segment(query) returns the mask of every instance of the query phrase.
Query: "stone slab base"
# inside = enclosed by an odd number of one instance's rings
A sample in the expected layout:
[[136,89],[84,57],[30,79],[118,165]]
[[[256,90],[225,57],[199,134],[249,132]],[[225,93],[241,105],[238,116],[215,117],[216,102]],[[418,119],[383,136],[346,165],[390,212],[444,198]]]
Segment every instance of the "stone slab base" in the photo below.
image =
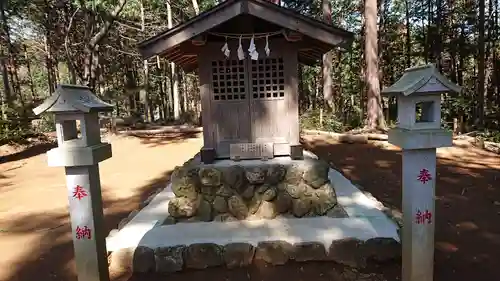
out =
[[215,243],[194,243],[187,245],[163,246],[156,247],[140,246],[133,248],[127,248],[116,251],[111,254],[111,267],[138,273],[172,273],[181,271],[185,269],[202,269],[219,266],[224,266],[230,269],[262,262],[273,265],[283,265],[290,261],[302,262],[311,261],[331,261],[345,266],[363,269],[371,263],[380,263],[398,260],[401,255],[401,247],[398,241],[391,238],[372,238],[365,241],[353,238],[346,238],[334,241],[327,247],[321,242],[300,242],[292,243],[280,240],[261,241],[255,244],[243,242],[233,242],[222,245]]
[[[114,231],[107,239],[107,248],[111,255],[111,266],[130,269],[135,272],[176,272],[187,268],[200,269],[215,266],[235,267],[248,265],[259,260],[276,265],[283,264],[290,260],[300,261],[319,260],[329,260],[352,267],[363,267],[370,261],[387,261],[398,257],[401,253],[397,225],[383,213],[384,206],[374,198],[366,195],[338,172],[330,169],[328,176],[335,187],[338,203],[348,216],[343,218],[321,217],[299,218],[279,218],[268,220],[181,223],[167,226],[164,221],[168,216],[168,202],[175,197],[169,186],[149,199],[146,206],[139,212],[133,212],[121,226],[120,231]],[[306,152],[307,157],[315,157]]]

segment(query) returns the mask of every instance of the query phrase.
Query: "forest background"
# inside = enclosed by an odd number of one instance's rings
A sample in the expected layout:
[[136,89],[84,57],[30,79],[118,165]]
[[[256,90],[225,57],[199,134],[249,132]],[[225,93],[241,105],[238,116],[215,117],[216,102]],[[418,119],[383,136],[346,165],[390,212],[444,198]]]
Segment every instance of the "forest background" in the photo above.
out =
[[[348,51],[332,50],[315,67],[299,66],[301,127],[340,132],[357,128],[384,131],[395,123],[396,108],[395,99],[381,98],[379,90],[395,82],[408,67],[434,62],[445,76],[464,88],[459,95],[445,98],[442,117],[444,126],[461,133],[477,131],[486,139],[500,142],[500,73],[498,0],[280,0],[272,0],[277,4],[346,29],[355,34],[355,40]],[[0,143],[19,142],[38,133],[54,129],[50,115],[37,120],[31,110],[54,91],[58,83],[86,84],[104,100],[116,105],[113,116],[128,120],[132,119],[165,124],[199,123],[200,109],[197,73],[184,73],[181,69],[159,57],[143,61],[138,53],[136,44],[143,40],[190,18],[218,4],[216,0],[2,0],[0,4],[0,109]]]

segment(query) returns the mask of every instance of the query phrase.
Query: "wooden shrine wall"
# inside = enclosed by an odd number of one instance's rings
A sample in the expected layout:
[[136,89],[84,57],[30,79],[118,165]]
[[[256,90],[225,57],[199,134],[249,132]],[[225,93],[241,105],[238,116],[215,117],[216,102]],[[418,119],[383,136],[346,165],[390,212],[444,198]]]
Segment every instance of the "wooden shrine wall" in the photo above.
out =
[[203,48],[199,58],[200,78],[205,148],[215,148],[219,157],[224,158],[229,156],[229,145],[235,143],[274,143],[275,155],[289,155],[289,144],[298,144],[299,138],[298,111],[297,52],[294,45],[283,40],[270,40],[271,55],[267,57],[264,50],[265,40],[256,40],[256,44],[259,55],[259,60],[251,60],[248,54],[249,40],[243,40],[242,46],[245,51],[245,60],[239,60],[237,56],[238,40],[233,40],[228,43],[232,54],[227,60],[221,50],[223,43],[209,43]]

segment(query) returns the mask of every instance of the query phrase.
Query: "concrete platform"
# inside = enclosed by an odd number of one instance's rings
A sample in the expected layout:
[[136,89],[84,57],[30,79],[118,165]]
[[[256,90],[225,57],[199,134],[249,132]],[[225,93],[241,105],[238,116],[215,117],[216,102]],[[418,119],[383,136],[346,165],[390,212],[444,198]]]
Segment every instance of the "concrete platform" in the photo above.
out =
[[[118,232],[107,238],[107,250],[113,252],[122,249],[144,246],[150,248],[166,247],[180,245],[190,245],[196,243],[214,243],[222,246],[233,242],[243,242],[255,245],[264,241],[285,241],[293,244],[301,242],[318,242],[323,244],[327,250],[333,241],[348,238],[356,238],[363,241],[373,238],[392,238],[399,242],[398,226],[382,212],[383,205],[375,199],[367,196],[336,170],[330,169],[329,178],[335,187],[338,202],[348,214],[348,218],[315,217],[311,218],[279,218],[271,220],[181,223],[172,225],[161,225],[163,221],[168,215],[168,201],[175,197],[169,185],[162,191],[145,207]],[[291,159],[275,159],[271,161],[291,161]],[[305,153],[306,157],[316,158],[310,153]],[[222,165],[228,164],[223,161]]]

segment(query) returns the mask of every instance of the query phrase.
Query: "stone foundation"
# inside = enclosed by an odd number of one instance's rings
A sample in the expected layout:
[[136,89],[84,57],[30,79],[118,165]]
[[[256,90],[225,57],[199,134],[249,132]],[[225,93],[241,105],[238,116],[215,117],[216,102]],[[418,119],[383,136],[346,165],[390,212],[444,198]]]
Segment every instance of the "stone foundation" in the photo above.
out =
[[[324,168],[327,164],[318,160],[313,154],[305,152],[305,160],[294,160],[288,157],[271,159],[267,161],[251,160],[236,162],[229,160],[221,160],[209,165],[201,164],[198,156],[176,169],[168,186],[151,194],[141,205],[141,210],[133,212],[120,223],[119,230],[111,231],[105,242],[110,255],[110,268],[131,270],[137,273],[148,272],[167,273],[218,266],[232,268],[264,263],[279,265],[291,261],[328,261],[339,264],[349,272],[364,268],[369,271],[370,264],[397,259],[401,253],[398,234],[399,227],[384,213],[387,209],[372,196],[354,185],[337,171],[330,169],[325,179]],[[307,210],[302,217],[294,212],[293,202],[306,201]],[[257,219],[256,214],[266,213],[263,206],[270,209],[274,219],[267,219],[264,215]],[[284,204],[287,208],[280,209],[279,196],[288,198],[291,203]],[[229,206],[235,198],[241,199],[241,209]],[[175,217],[169,215],[178,211],[186,215]],[[253,213],[256,201],[261,203]],[[182,200],[185,204],[169,203]],[[318,196],[325,190],[328,196]],[[328,210],[324,214],[320,207]]]
[[173,224],[178,222],[251,220],[260,219],[273,219],[279,215],[284,216],[304,217],[325,216],[342,217],[345,213],[338,205],[334,187],[328,178],[329,165],[325,162],[315,159],[293,161],[289,164],[271,163],[261,161],[251,162],[247,165],[206,165],[198,163],[192,163],[176,168],[171,177],[172,190],[176,197],[171,200],[168,207],[169,217],[165,220],[165,224]]
[[196,243],[189,245],[180,245],[169,247],[150,248],[143,246],[135,248],[128,248],[113,252],[111,256],[111,267],[125,269],[138,273],[146,273],[150,272],[165,273],[178,272],[187,269],[203,269],[211,267],[224,266],[228,268],[244,267],[256,263],[262,262],[273,265],[283,265],[289,261],[303,262],[310,261],[329,261],[353,268],[364,269],[370,264],[384,263],[399,259],[401,255],[401,244],[392,238],[375,238],[364,241],[349,238],[333,241],[327,249],[323,243],[313,242],[303,242],[292,244],[285,241],[262,241],[255,246],[248,243],[231,243],[224,245],[220,245],[213,243]]

